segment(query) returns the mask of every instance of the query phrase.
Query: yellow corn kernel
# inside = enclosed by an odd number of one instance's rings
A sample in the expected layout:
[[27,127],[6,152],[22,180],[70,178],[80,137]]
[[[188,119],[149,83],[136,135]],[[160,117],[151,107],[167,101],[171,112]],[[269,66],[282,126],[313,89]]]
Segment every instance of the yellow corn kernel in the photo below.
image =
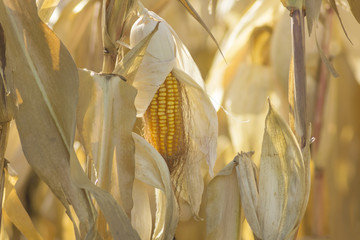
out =
[[145,136],[150,143],[156,148],[166,161],[169,168],[170,172],[177,166],[179,165],[179,162],[187,153],[186,149],[187,145],[186,136],[184,130],[184,117],[182,111],[183,97],[184,97],[180,88],[180,84],[176,78],[170,73],[167,77],[154,96],[144,116],[145,128]]

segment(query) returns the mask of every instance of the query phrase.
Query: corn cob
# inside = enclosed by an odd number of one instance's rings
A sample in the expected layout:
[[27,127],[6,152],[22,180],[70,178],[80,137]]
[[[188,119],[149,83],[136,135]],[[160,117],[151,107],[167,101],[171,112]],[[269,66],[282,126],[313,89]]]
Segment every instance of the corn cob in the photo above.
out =
[[144,116],[145,126],[145,137],[163,157],[167,163],[170,173],[181,164],[181,160],[186,154],[187,145],[186,136],[184,129],[184,117],[182,109],[183,105],[183,95],[179,81],[170,72],[154,96]]

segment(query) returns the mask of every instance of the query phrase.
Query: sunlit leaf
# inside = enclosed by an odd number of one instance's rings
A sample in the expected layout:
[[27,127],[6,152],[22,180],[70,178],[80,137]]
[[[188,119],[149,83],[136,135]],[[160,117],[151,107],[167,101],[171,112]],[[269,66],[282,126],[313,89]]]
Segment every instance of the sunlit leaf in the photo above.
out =
[[70,178],[69,152],[71,151],[74,137],[78,82],[77,69],[66,49],[52,31],[38,18],[35,3],[30,1],[0,1],[0,21],[4,28],[5,35],[8,40],[7,51],[11,56],[19,56],[15,58],[6,58],[9,69],[7,76],[16,86],[23,101],[15,114],[15,118],[23,149],[28,161],[34,170],[49,186],[65,207],[70,218],[69,203],[73,206],[81,224],[81,235],[86,234],[88,228],[92,221],[91,213],[88,200],[84,191],[76,187]]
[[164,159],[162,157],[145,139],[134,133],[133,136],[135,142],[136,178],[141,181],[158,189],[157,194],[157,207],[155,223],[152,239],[156,240],[160,239],[171,240],[173,239],[178,222],[178,212],[177,203],[172,188],[169,170]]
[[213,178],[208,185],[207,194],[206,216],[207,234],[207,239],[211,240],[226,239],[238,239],[240,231],[240,195],[236,172],[235,168],[238,164],[238,162],[232,161]]
[[133,192],[134,206],[131,213],[131,219],[132,225],[137,231],[139,235],[142,240],[150,240],[152,231],[152,219],[150,201],[150,197],[148,193],[148,186],[144,183],[136,179],[135,178]]
[[140,239],[136,231],[132,228],[130,220],[111,194],[108,192],[96,186],[88,179],[80,165],[76,157],[75,152],[72,152],[70,160],[71,168],[71,176],[77,186],[90,192],[95,199],[105,217],[110,229],[113,239],[119,239],[140,240]]
[[38,13],[40,18],[45,22],[48,22],[53,12],[57,6],[59,4],[60,0],[37,0]]

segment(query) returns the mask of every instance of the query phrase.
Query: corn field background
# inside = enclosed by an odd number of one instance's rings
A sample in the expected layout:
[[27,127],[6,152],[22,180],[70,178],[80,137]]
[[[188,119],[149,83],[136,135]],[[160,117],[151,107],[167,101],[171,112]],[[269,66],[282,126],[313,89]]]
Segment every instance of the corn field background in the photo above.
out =
[[0,198],[2,202],[0,239],[142,239],[188,240],[197,239],[222,240],[287,240],[360,239],[360,1],[354,0],[84,0],[0,0]]

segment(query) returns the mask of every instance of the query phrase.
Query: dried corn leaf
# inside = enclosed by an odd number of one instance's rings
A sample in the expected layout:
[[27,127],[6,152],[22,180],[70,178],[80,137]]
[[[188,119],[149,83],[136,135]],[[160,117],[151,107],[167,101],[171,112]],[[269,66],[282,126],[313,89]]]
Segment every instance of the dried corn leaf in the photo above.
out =
[[240,231],[240,204],[240,194],[237,179],[236,171],[235,167],[239,164],[235,161],[232,161],[212,179],[208,185],[207,193],[206,216],[206,226],[207,238],[208,240],[229,239],[238,239]]
[[360,2],[357,0],[347,0],[350,6],[350,8],[354,16],[359,23],[360,23]]
[[[126,213],[130,216],[132,207],[132,187],[135,173],[134,146],[131,134],[136,118],[136,111],[133,103],[136,95],[136,90],[131,86],[123,81],[119,76],[115,75],[98,74],[90,71],[79,70],[80,86],[79,102],[77,112],[77,124],[82,141],[87,153],[94,162],[97,169],[99,183],[100,187],[110,191],[113,185],[119,185],[115,191],[120,193],[120,202]],[[112,171],[114,152],[116,148],[117,183],[112,183],[112,178],[114,178]]]
[[157,193],[157,207],[155,223],[152,239],[156,240],[160,239],[171,240],[173,239],[178,222],[178,210],[176,200],[172,188],[169,170],[164,159],[162,157],[145,139],[134,133],[133,136],[135,143],[136,177],[137,179],[158,189]]
[[70,177],[69,153],[72,149],[72,145],[74,137],[78,82],[76,67],[66,49],[52,31],[38,18],[35,3],[31,0],[26,1],[0,1],[0,21],[4,28],[5,35],[8,40],[7,49],[9,56],[18,56],[14,58],[7,58],[8,67],[7,76],[17,87],[22,100],[16,113],[15,118],[23,149],[28,161],[34,170],[49,186],[65,207],[70,218],[69,202],[73,206],[80,221],[81,234],[85,235],[92,220],[89,202],[84,191],[75,186]]
[[8,171],[9,170],[5,169],[5,186],[6,192],[3,206],[4,212],[8,217],[10,221],[14,224],[27,239],[35,240],[39,240],[43,239],[42,237],[34,226],[28,214],[22,204],[16,192],[15,188],[15,184],[18,178],[10,175],[9,175]]
[[148,186],[144,183],[136,179],[135,179],[134,183],[133,194],[134,206],[131,212],[131,219],[132,225],[137,231],[139,235],[142,240],[150,240],[152,231],[152,219],[150,201],[148,191]]
[[251,227],[252,230],[256,236],[261,236],[262,232],[260,220],[258,216],[257,210],[259,203],[258,180],[258,170],[251,158],[253,152],[243,153],[237,155],[235,159],[239,165],[237,168],[237,173],[239,184],[240,189],[241,203],[243,207],[246,218]]
[[75,183],[78,187],[83,189],[89,191],[95,199],[105,217],[110,229],[113,239],[128,240],[140,240],[140,238],[135,230],[131,226],[130,220],[114,198],[110,193],[94,185],[88,178],[85,174],[79,163],[77,159],[74,150],[71,154],[70,162],[71,164],[71,176]]
[[59,4],[60,0],[38,0],[36,1],[38,9],[38,14],[41,19],[45,22],[48,22],[53,12],[57,6]]

